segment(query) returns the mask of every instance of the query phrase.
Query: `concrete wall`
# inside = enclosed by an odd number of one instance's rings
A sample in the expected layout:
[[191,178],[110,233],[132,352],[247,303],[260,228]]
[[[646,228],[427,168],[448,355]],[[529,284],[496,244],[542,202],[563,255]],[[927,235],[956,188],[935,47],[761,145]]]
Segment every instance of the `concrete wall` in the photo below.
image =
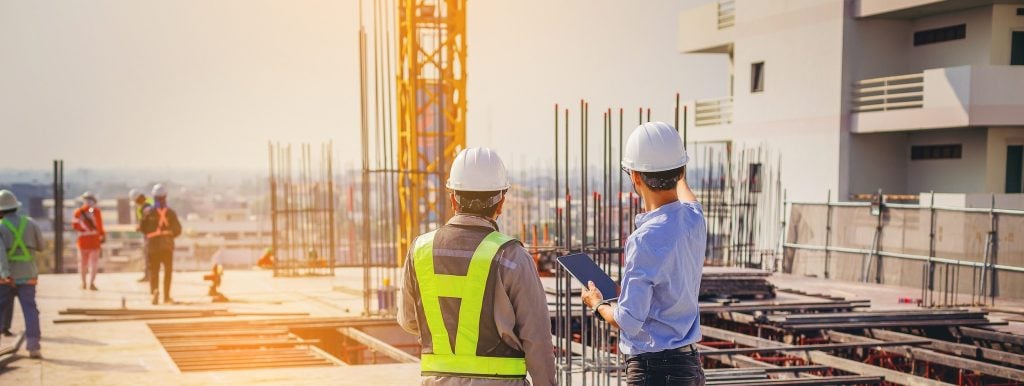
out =
[[[899,194],[912,193],[907,190],[907,160],[909,149],[908,140],[910,135],[906,133],[884,133],[882,134],[871,134],[853,135],[850,139],[850,170],[849,178],[850,194],[867,193],[874,193],[880,188],[887,193]],[[850,197],[839,197],[841,201]]]
[[1024,6],[1024,4],[996,4],[992,6],[991,47],[990,64],[997,65],[1009,65],[1010,61],[1012,31],[1024,31],[1024,17],[1016,16],[1016,9]]
[[[990,64],[991,59],[992,31],[992,6],[987,6],[968,9],[961,11],[939,14],[918,19],[912,21],[910,34],[901,38],[910,48],[908,54],[908,71],[917,72],[932,68]],[[913,32],[955,25],[967,24],[966,39],[955,40],[918,46],[913,46]]]
[[[967,128],[969,129],[922,131],[909,134],[906,153],[907,192],[922,192],[933,191],[947,193],[966,193],[983,192],[986,186],[987,140],[987,133],[986,129]],[[910,146],[918,145],[962,144],[962,159],[910,160]]]
[[[842,30],[844,15],[844,3],[839,1],[795,0],[779,1],[737,0],[734,53],[734,79],[733,124],[724,126],[698,127],[689,130],[689,141],[732,140],[737,147],[763,145],[782,155],[782,176],[790,198],[796,200],[820,199],[829,188],[835,193],[839,190],[839,126],[841,106]],[[750,92],[750,64],[760,61],[765,63],[764,92],[755,93]]]

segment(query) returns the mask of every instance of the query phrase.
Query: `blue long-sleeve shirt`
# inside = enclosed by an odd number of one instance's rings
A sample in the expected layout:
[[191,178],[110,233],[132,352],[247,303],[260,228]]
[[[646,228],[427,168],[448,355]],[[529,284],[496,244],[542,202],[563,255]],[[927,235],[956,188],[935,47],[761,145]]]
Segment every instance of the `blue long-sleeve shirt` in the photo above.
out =
[[620,328],[619,350],[627,356],[681,347],[701,340],[698,304],[698,296],[706,245],[706,225],[699,202],[680,202],[676,201],[635,217],[636,229],[629,237],[625,246],[625,265],[618,304],[613,315]]

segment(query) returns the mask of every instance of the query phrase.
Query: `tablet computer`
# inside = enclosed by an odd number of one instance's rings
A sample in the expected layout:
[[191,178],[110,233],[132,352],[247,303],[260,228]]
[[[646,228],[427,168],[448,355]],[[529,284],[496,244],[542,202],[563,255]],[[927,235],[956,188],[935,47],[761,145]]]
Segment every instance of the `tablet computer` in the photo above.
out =
[[559,257],[556,260],[574,277],[585,287],[589,281],[592,281],[601,292],[604,301],[617,299],[617,285],[593,260],[590,256],[584,253],[578,253]]

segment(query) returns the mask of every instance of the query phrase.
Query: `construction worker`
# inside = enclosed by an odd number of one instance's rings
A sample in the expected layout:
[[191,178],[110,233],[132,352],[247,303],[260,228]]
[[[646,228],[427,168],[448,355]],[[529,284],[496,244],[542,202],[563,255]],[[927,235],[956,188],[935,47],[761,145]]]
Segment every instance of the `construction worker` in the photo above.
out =
[[[44,246],[42,234],[37,224],[26,216],[18,216],[17,212],[21,205],[14,194],[7,190],[0,190],[0,263],[0,309],[13,309],[14,297],[19,301],[25,322],[27,347],[31,358],[41,358],[40,344],[41,336],[38,310],[35,299],[36,287],[38,276],[35,254],[41,253]],[[3,329],[10,330],[11,320],[5,318]]]
[[472,148],[461,151],[454,161],[446,186],[450,191],[449,200],[456,215],[441,228],[417,237],[404,264],[404,280],[397,319],[403,329],[420,337],[422,385],[528,385],[527,372],[535,385],[555,385],[555,371],[550,320],[545,293],[532,258],[520,242],[499,232],[496,220],[501,213],[510,184],[505,167],[496,153],[486,148]]
[[706,243],[706,225],[700,204],[683,177],[688,158],[678,132],[667,123],[653,122],[638,126],[628,138],[621,164],[643,201],[645,212],[635,217],[636,228],[625,243],[625,265],[617,305],[602,301],[603,295],[591,282],[581,293],[582,301],[594,314],[619,329],[619,350],[628,356],[626,363],[628,385],[704,385],[705,379],[699,357],[694,344],[700,340],[699,312],[697,303]]
[[[137,226],[136,230],[141,232],[141,222],[144,215],[147,210],[152,207],[153,203],[152,199],[146,197],[142,191],[135,189],[131,189],[129,192],[129,197],[134,202]],[[144,271],[144,276],[137,281],[141,282],[147,282],[149,279],[149,262],[147,246],[148,244],[146,238],[143,236],[143,248],[142,252],[143,261],[145,266]]]
[[161,264],[164,269],[163,292],[163,303],[173,303],[170,294],[173,266],[174,239],[181,234],[182,229],[176,212],[167,206],[167,191],[163,184],[158,184],[153,187],[152,193],[154,200],[154,204],[144,215],[139,228],[144,233],[147,240],[147,245],[149,261],[148,265],[149,269],[150,288],[152,296],[152,304],[158,304],[160,293],[158,289],[159,275]]
[[[87,191],[80,196],[84,204],[73,212],[72,228],[78,233],[77,242],[79,261],[79,268],[82,281],[82,288],[96,291],[95,280],[97,274],[102,244],[106,241],[101,212],[97,204],[97,199],[92,193]],[[87,287],[87,276],[89,279]]]

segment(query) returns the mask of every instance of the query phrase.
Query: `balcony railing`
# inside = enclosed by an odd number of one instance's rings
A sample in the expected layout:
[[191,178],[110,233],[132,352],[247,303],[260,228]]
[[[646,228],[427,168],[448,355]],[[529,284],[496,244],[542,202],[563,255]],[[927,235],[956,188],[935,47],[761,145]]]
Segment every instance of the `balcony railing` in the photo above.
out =
[[734,26],[735,22],[735,5],[734,0],[718,0],[718,28],[722,29]]
[[924,73],[910,74],[884,77],[861,80],[855,83],[853,93],[853,112],[885,111],[903,109],[919,108],[923,106],[924,88]]
[[711,126],[732,123],[732,97],[725,98],[708,100],[700,100],[695,102],[695,113],[694,117],[696,126]]

